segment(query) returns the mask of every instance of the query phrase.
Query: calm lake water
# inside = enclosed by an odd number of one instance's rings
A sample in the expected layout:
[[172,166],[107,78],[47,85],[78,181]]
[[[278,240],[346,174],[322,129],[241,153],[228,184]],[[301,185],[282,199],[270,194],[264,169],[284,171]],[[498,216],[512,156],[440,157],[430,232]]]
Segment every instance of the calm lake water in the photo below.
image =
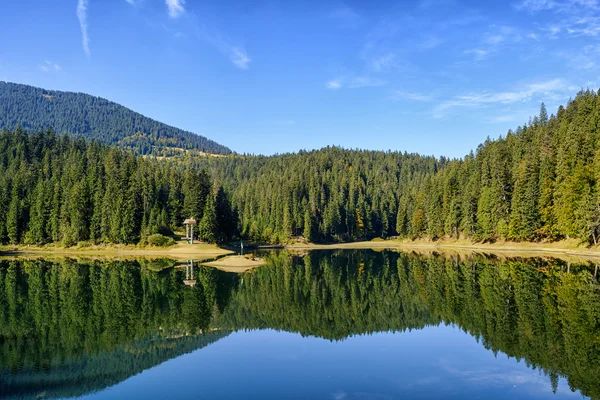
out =
[[141,398],[162,399],[336,399],[479,398],[483,399],[526,398],[600,398],[600,291],[593,264],[568,264],[560,260],[522,259],[499,260],[478,256],[466,258],[365,251],[314,251],[301,256],[280,252],[267,253],[268,265],[240,275],[174,261],[92,262],[0,261],[0,399],[30,399],[79,397],[93,399]]

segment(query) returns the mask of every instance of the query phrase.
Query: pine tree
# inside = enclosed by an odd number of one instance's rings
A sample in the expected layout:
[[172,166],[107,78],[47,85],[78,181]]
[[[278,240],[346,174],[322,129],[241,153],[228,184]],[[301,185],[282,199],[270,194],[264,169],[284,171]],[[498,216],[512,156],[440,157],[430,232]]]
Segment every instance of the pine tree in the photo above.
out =
[[509,237],[513,239],[528,240],[532,240],[539,226],[538,201],[539,196],[538,191],[538,178],[536,162],[526,158],[520,163],[517,180],[515,184],[512,199],[512,208],[509,226]]
[[540,107],[539,122],[542,125],[547,125],[548,121],[548,116],[546,108],[544,103],[542,102]]
[[313,232],[314,228],[313,227],[313,221],[311,213],[309,209],[310,208],[306,208],[304,216],[304,223],[303,236],[306,240],[310,242],[314,241]]
[[215,204],[216,218],[217,224],[215,233],[217,242],[224,243],[231,240],[237,232],[237,215],[232,208],[226,193],[222,187],[219,187],[216,195]]
[[8,239],[11,244],[18,244],[20,241],[20,203],[21,203],[15,190],[13,193],[6,217],[6,228]]
[[217,232],[218,224],[215,203],[215,199],[213,195],[209,195],[206,199],[205,206],[203,213],[203,216],[198,226],[198,234],[200,239],[209,243],[215,243],[217,240]]

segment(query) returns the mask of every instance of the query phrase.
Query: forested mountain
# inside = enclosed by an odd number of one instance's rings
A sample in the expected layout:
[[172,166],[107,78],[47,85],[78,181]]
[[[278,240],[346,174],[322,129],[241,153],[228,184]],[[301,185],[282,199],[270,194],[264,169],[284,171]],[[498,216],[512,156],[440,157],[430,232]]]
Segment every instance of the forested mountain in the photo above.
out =
[[0,243],[40,244],[58,242],[69,245],[84,241],[111,243],[144,243],[150,234],[169,233],[175,228],[181,226],[184,218],[195,217],[199,223],[198,230],[201,238],[210,242],[221,242],[229,240],[236,233],[237,219],[224,191],[214,183],[206,171],[140,157],[122,149],[80,139],[72,139],[67,135],[57,136],[50,131],[28,134],[19,129],[13,132],[0,132]]
[[51,127],[60,134],[64,133],[100,141],[104,143],[132,149],[141,154],[162,154],[171,148],[184,149],[192,149],[213,154],[229,154],[232,150],[205,137],[164,124],[144,116],[116,103],[97,97],[85,94],[47,90],[26,85],[10,83],[0,81],[0,130],[4,129],[13,130],[20,126],[28,131]]
[[496,140],[488,139],[473,152],[461,159],[436,158],[398,152],[358,151],[331,147],[315,151],[269,157],[231,157],[189,160],[193,164],[210,169],[214,177],[233,193],[233,202],[239,210],[243,235],[252,239],[271,242],[286,241],[293,235],[302,235],[312,241],[343,241],[395,236],[414,238],[468,237],[477,240],[492,240],[501,239],[534,241],[544,239],[578,238],[583,242],[597,245],[600,235],[600,97],[595,91],[581,91],[566,107],[560,107],[555,115],[548,115],[543,103],[539,115],[526,124]]
[[[426,237],[434,240],[446,237],[491,241],[502,239],[521,241],[555,240],[574,237],[584,243],[598,244],[600,239],[600,95],[590,90],[581,92],[555,115],[548,115],[543,103],[539,115],[526,124],[496,140],[488,139],[473,152],[461,159],[436,158],[398,152],[347,150],[335,147],[268,157],[256,156],[197,157],[192,153],[167,158],[169,162],[139,159],[124,151],[41,133],[29,137],[22,131],[0,134],[0,242],[39,242],[58,241],[73,243],[83,240],[135,243],[152,232],[173,230],[184,216],[203,217],[205,208],[228,228],[221,232],[210,224],[201,226],[204,238],[220,242],[232,236],[236,224],[233,209],[237,210],[242,237],[263,242],[287,242],[294,236],[302,236],[313,242],[359,240],[397,236],[412,238]],[[212,190],[213,196],[206,196],[212,185],[205,169],[224,190]],[[230,193],[233,206],[229,205],[225,192]]]

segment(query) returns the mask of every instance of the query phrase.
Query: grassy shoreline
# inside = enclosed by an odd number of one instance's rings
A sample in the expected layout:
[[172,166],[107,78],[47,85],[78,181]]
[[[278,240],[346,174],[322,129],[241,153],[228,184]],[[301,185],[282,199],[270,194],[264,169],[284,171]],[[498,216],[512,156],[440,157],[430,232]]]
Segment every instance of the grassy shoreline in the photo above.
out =
[[[292,251],[350,249],[393,249],[401,251],[424,253],[440,252],[465,255],[470,254],[492,254],[505,257],[530,257],[545,256],[557,258],[572,258],[580,260],[600,261],[600,246],[592,247],[581,246],[576,240],[566,240],[554,242],[510,242],[480,243],[462,239],[458,240],[443,240],[433,241],[425,240],[391,239],[356,242],[327,244],[297,243],[281,246],[281,248]],[[0,246],[0,257],[22,256],[53,257],[126,258],[162,258],[206,260],[235,253],[233,251],[213,245],[202,243],[188,245],[180,241],[176,245],[164,248],[153,246],[117,245],[102,245],[82,247],[63,247],[54,245],[38,246]],[[256,249],[268,249],[274,246],[257,246]]]
[[576,240],[566,240],[554,242],[510,242],[482,243],[462,239],[456,240],[447,239],[435,241],[424,240],[392,239],[390,240],[381,240],[331,244],[305,244],[301,243],[285,245],[286,249],[293,250],[346,249],[392,249],[424,253],[439,252],[445,252],[465,254],[472,253],[493,254],[508,257],[525,257],[548,256],[557,258],[574,257],[587,260],[600,261],[600,246],[592,247],[581,246]]
[[173,246],[167,247],[146,246],[124,245],[98,245],[82,247],[62,247],[53,245],[41,246],[28,246],[24,245],[14,246],[0,246],[0,257],[7,256],[37,256],[41,257],[50,256],[77,257],[104,258],[160,258],[183,259],[192,259],[196,260],[213,258],[234,253],[232,251],[213,245],[202,243],[189,245],[179,242]]

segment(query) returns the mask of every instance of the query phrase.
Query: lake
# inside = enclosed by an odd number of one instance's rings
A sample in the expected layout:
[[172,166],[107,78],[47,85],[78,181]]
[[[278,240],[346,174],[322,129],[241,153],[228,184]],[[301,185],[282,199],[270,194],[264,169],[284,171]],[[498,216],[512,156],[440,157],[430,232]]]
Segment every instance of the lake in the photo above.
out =
[[190,262],[152,261],[0,260],[0,399],[72,398],[101,399],[134,398],[169,399],[334,399],[479,398],[484,399],[523,398],[600,398],[600,288],[595,264],[574,264],[555,259],[413,254],[390,251],[350,250],[342,251],[314,251],[296,255],[283,251],[266,252],[267,265],[238,275]]

